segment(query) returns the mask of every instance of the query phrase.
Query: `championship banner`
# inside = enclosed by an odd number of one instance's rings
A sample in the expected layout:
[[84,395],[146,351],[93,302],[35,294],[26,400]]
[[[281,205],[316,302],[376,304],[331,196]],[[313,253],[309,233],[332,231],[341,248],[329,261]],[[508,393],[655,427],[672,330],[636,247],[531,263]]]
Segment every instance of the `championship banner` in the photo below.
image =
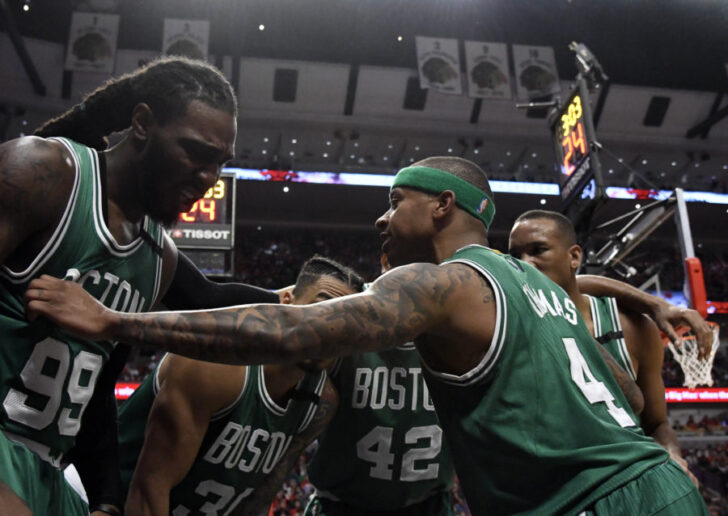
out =
[[209,20],[190,20],[165,18],[164,23],[162,54],[167,55],[171,55],[184,56],[195,59],[207,61],[208,52],[209,34]]
[[103,14],[87,12],[73,12],[69,35],[65,65],[65,70],[111,73],[113,70],[116,50],[119,21],[119,15],[113,14]]
[[509,74],[507,45],[503,43],[464,41],[468,88],[468,96],[476,98],[486,98],[511,99],[512,95]]
[[462,89],[458,43],[457,39],[446,39],[416,36],[416,46],[420,84],[421,89],[428,88],[442,93],[453,94],[462,94]]
[[534,46],[513,45],[513,54],[518,98],[525,100],[550,95],[561,91],[553,48],[552,47]]

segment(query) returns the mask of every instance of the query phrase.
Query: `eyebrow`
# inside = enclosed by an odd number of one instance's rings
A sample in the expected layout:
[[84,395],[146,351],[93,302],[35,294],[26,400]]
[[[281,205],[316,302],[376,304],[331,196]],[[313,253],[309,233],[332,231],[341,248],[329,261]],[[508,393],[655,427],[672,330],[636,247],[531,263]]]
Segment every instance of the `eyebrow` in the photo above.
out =
[[[219,154],[224,152],[224,150],[210,143],[204,141],[191,138],[187,137],[182,137],[181,141],[196,147],[200,150],[206,152]],[[230,153],[225,155],[223,162],[229,161],[234,158],[234,154]]]

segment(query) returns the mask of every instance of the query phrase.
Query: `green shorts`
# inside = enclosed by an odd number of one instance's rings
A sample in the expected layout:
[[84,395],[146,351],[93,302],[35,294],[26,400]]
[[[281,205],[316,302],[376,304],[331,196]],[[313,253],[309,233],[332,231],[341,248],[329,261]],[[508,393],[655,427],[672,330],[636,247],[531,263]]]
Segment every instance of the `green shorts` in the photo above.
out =
[[25,502],[35,516],[49,516],[66,515],[71,516],[82,515],[87,516],[89,512],[88,506],[66,481],[63,472],[45,461],[22,444],[10,440],[0,431],[0,482],[6,485]]
[[379,511],[351,506],[346,503],[312,495],[305,509],[304,516],[450,516],[454,515],[452,494],[448,491],[433,495],[423,501],[399,509],[383,511]]
[[639,477],[635,479],[597,501],[590,509],[580,514],[587,516],[608,516],[618,515],[643,516],[653,515],[666,516],[708,516],[708,511],[699,491],[680,467],[673,460],[669,460],[664,463],[649,469]]

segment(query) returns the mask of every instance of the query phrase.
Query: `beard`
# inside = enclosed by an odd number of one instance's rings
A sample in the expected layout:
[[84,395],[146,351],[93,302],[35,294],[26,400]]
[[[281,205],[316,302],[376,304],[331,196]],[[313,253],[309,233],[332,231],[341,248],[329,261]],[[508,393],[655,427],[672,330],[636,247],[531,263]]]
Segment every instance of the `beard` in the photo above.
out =
[[140,202],[145,212],[150,218],[166,227],[172,226],[179,219],[179,200],[165,173],[169,165],[170,159],[166,156],[160,144],[151,144],[147,153],[143,156],[140,164],[139,187]]

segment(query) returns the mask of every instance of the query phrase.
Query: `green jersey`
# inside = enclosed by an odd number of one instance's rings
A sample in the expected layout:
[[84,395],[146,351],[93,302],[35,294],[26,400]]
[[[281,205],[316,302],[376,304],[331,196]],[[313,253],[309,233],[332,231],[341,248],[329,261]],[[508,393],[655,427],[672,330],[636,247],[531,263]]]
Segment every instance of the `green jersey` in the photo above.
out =
[[476,367],[461,375],[437,372],[423,362],[423,370],[467,500],[474,515],[527,513],[540,515],[577,513],[608,493],[634,479],[650,468],[667,460],[667,452],[644,434],[572,301],[565,291],[528,264],[476,244],[458,250],[442,267],[458,262],[472,267],[486,279],[494,293],[496,312],[495,328],[490,347]]
[[[326,372],[307,373],[297,386],[286,406],[282,407],[275,403],[266,390],[263,366],[252,365],[247,368],[244,384],[238,397],[230,406],[213,415],[197,455],[187,475],[170,493],[170,511],[179,516],[190,514],[228,514],[258,487],[286,453],[294,436],[307,428],[314,417],[326,378]],[[122,406],[119,413],[119,425],[120,469],[126,493],[144,441],[147,419],[159,387],[158,368],[148,377]]]
[[624,337],[620,321],[618,308],[615,299],[610,297],[603,297],[599,298],[588,296],[590,303],[590,310],[592,318],[594,330],[594,337],[615,359],[622,368],[631,376],[633,380],[636,380],[636,374]]
[[395,510],[418,503],[438,493],[447,493],[454,483],[453,467],[422,372],[419,357],[412,343],[388,351],[355,354],[338,360],[331,375],[332,381],[340,394],[340,405],[334,418],[319,439],[319,448],[309,464],[308,471],[311,482],[315,485],[319,496],[342,501],[349,505],[374,510]]
[[23,443],[46,460],[57,465],[62,455],[72,447],[86,406],[92,396],[97,378],[115,344],[111,342],[91,342],[74,338],[42,319],[30,323],[26,318],[23,296],[30,281],[43,274],[78,282],[94,297],[110,308],[126,312],[148,311],[160,291],[162,228],[148,218],[143,221],[144,234],[125,246],[117,243],[104,221],[98,154],[94,150],[66,139],[58,138],[72,156],[75,166],[75,179],[67,206],[50,240],[25,270],[15,271],[6,266],[0,267],[0,368],[0,429],[12,439]]

